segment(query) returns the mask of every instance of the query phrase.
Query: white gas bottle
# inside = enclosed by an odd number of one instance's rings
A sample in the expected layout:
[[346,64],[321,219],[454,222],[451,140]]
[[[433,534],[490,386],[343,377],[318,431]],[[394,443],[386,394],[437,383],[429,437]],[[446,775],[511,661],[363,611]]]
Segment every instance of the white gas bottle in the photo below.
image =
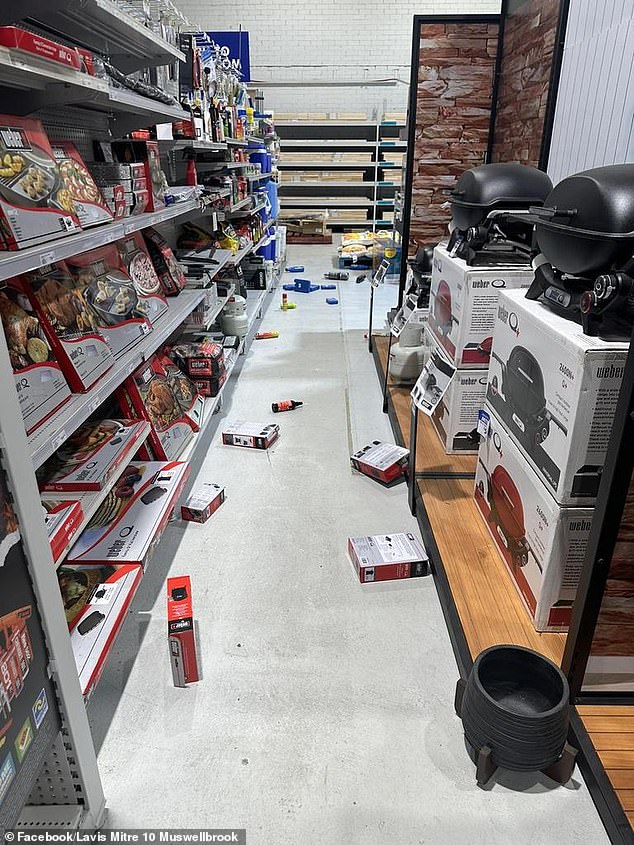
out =
[[248,329],[248,317],[246,313],[246,299],[238,295],[234,295],[228,300],[221,313],[220,318],[221,327],[225,335],[231,335],[243,338],[246,336]]
[[417,380],[425,364],[427,350],[421,324],[414,322],[409,322],[404,327],[397,342],[392,345],[390,356],[390,375],[395,382],[402,383],[412,383]]

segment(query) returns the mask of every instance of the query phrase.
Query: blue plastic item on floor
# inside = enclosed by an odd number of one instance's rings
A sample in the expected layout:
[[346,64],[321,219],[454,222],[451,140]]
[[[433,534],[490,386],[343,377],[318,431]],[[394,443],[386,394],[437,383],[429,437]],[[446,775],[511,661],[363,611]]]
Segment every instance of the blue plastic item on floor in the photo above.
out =
[[290,291],[295,291],[295,285],[293,284],[284,284],[283,286],[283,290]]
[[337,285],[333,284],[327,284],[325,285],[323,284],[319,287],[323,290],[335,290]]
[[294,282],[294,290],[297,292],[309,293],[319,289],[319,285],[313,285],[311,281],[307,279],[296,279]]
[[330,305],[334,305],[338,304],[338,299],[337,299],[333,297],[327,297],[326,299],[326,303]]
[[286,272],[295,273],[305,272],[304,271],[305,269],[303,265],[296,265],[294,266],[290,266],[286,268]]

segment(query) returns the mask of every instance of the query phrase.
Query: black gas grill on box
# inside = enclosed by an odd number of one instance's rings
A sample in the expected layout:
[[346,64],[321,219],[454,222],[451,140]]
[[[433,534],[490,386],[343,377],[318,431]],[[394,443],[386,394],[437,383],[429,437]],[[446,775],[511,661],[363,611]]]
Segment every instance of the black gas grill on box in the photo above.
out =
[[552,182],[545,173],[533,167],[510,163],[484,165],[465,171],[458,180],[450,196],[452,215],[452,232],[448,249],[456,256],[465,260],[469,266],[494,266],[498,263],[511,264],[529,264],[532,241],[533,224],[522,221],[517,215],[528,211],[530,207],[540,206],[552,190]]
[[585,334],[611,339],[626,339],[630,337],[634,320],[634,164],[622,164],[597,168],[573,175],[563,180],[551,191],[542,207],[532,207],[527,219],[536,225],[536,238],[541,253],[534,261],[535,279],[527,294],[527,298],[541,301],[557,313],[581,323]]

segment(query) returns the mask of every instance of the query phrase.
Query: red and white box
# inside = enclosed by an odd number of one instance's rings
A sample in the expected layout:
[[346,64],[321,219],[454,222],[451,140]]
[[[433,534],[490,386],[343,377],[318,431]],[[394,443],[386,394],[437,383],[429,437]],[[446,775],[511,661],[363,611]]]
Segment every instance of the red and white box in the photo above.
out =
[[375,440],[365,446],[351,456],[351,462],[353,467],[363,474],[388,484],[406,473],[409,454],[409,450],[395,445]]
[[0,293],[0,316],[6,339],[20,408],[28,435],[33,431],[70,398],[71,392],[60,365],[52,351],[42,327],[21,287],[19,279],[8,279]]
[[116,637],[125,619],[128,610],[143,575],[143,568],[137,564],[120,565],[106,562],[102,565],[70,565],[66,562],[58,569],[57,574],[69,628],[72,647],[83,695],[88,696],[99,680]]
[[[479,443],[477,433],[478,415],[484,405],[487,386],[487,370],[459,369],[455,374],[447,390],[438,403],[431,417],[434,427],[447,454],[477,454]],[[433,346],[438,348],[434,340]]]
[[0,45],[11,49],[20,50],[63,65],[74,70],[80,70],[82,64],[80,56],[77,50],[21,28],[12,26],[0,27]]
[[150,424],[144,421],[107,419],[85,424],[75,431],[57,451],[37,472],[38,485],[42,492],[69,492],[98,491],[106,487],[122,465],[130,460],[149,434]]
[[182,370],[193,378],[210,378],[217,377],[225,369],[224,352],[222,344],[208,340],[189,343],[180,343],[173,347],[172,352],[174,358],[178,363]]
[[428,574],[429,570],[428,556],[422,543],[412,533],[398,533],[389,535],[380,535],[348,538],[348,553],[358,575],[361,583],[365,583],[421,577]]
[[197,658],[195,628],[194,622],[190,576],[185,576],[167,578],[167,603],[169,647],[174,686],[183,687],[188,684],[199,680],[199,671]]
[[189,465],[183,462],[132,462],[126,469],[119,480],[75,543],[67,558],[68,563],[120,563],[146,565],[161,536],[180,495],[189,474]]
[[260,422],[250,422],[239,420],[229,425],[222,433],[223,444],[233,446],[262,450],[268,449],[279,437],[279,426],[276,424]]
[[184,414],[177,396],[171,386],[169,377],[160,359],[155,354],[130,375],[116,393],[123,414],[129,414],[130,404],[134,410],[135,415],[150,422],[152,426],[149,438],[153,453],[162,460],[175,460],[182,452],[194,436],[194,429],[188,417]]
[[113,365],[115,360],[110,347],[101,330],[97,316],[87,305],[84,296],[85,290],[71,273],[64,261],[47,265],[24,275],[15,281],[31,304],[52,349],[73,392],[81,393],[91,388]]
[[168,302],[163,294],[161,284],[147,250],[142,234],[137,231],[116,242],[123,269],[132,280],[139,297],[139,307],[153,325],[168,311]]
[[47,136],[40,121],[9,115],[0,115],[0,226],[6,249],[13,250],[33,246],[74,234],[81,229],[72,200],[66,193],[61,180],[61,175]]
[[570,623],[573,605],[583,565],[594,512],[592,508],[561,508],[504,427],[486,405],[489,418],[488,433],[481,441],[475,483],[475,501],[514,583],[538,631],[566,631]]
[[74,208],[82,228],[86,228],[103,223],[112,221],[113,215],[91,174],[74,144],[68,141],[56,141],[51,144],[54,157],[58,166],[64,187],[70,195],[74,204]]
[[199,483],[192,491],[185,504],[181,506],[181,516],[183,520],[204,524],[217,509],[222,505],[225,500],[225,488],[213,483]]
[[142,232],[150,255],[166,296],[176,296],[187,286],[187,280],[181,267],[164,237],[152,227],[148,227]]
[[437,343],[443,347],[450,361],[458,368],[487,368],[490,360],[493,332],[496,320],[498,296],[502,291],[515,288],[529,288],[534,276],[530,263],[523,267],[509,267],[481,268],[468,266],[464,260],[454,257],[442,246],[437,246],[434,251],[428,326]]
[[162,356],[160,360],[166,377],[183,413],[195,432],[199,432],[204,422],[205,412],[205,399],[194,382],[189,376],[182,372],[168,356]]
[[150,194],[148,211],[154,212],[165,208],[164,195],[165,178],[160,166],[160,152],[158,142],[149,140],[123,140],[112,142],[111,146],[114,158],[118,162],[126,164],[142,163],[144,167],[144,176],[147,183],[139,188],[149,190]]
[[74,500],[55,500],[42,496],[42,504],[45,514],[45,524],[54,561],[57,561],[76,535],[80,528],[83,520],[83,510],[80,503]]
[[75,278],[79,287],[83,287],[87,305],[99,323],[100,329],[117,359],[135,347],[152,329],[152,324],[144,312],[142,301],[130,276],[123,270],[116,244],[109,244],[67,259],[67,266]]

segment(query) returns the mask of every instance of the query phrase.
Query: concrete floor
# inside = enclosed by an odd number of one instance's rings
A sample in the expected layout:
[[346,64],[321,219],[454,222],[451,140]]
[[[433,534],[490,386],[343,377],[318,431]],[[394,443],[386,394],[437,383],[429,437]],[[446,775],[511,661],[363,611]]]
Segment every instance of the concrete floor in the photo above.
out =
[[[272,294],[261,328],[280,330],[279,340],[255,341],[221,418],[274,419],[281,425],[281,439],[268,453],[224,447],[215,432],[199,478],[226,485],[227,501],[205,526],[172,523],[151,564],[89,710],[98,746],[111,827],[247,827],[249,845],[476,845],[604,843],[608,841],[579,773],[564,789],[546,780],[501,775],[489,790],[478,789],[452,704],[457,671],[432,578],[361,587],[346,557],[347,536],[418,529],[408,512],[404,487],[387,490],[350,471],[350,450],[373,438],[393,438],[381,410],[378,380],[366,344],[368,284],[340,283],[338,307],[325,304],[326,292],[290,295],[299,308],[286,314],[279,310],[280,292]],[[173,688],[167,650],[164,577],[168,574],[191,574],[204,680],[186,689]],[[332,265],[333,247],[290,248],[289,264],[305,263],[307,276],[316,280]],[[269,403],[284,399],[303,400],[303,409],[273,417]],[[396,290],[387,287],[379,292],[380,322]]]

